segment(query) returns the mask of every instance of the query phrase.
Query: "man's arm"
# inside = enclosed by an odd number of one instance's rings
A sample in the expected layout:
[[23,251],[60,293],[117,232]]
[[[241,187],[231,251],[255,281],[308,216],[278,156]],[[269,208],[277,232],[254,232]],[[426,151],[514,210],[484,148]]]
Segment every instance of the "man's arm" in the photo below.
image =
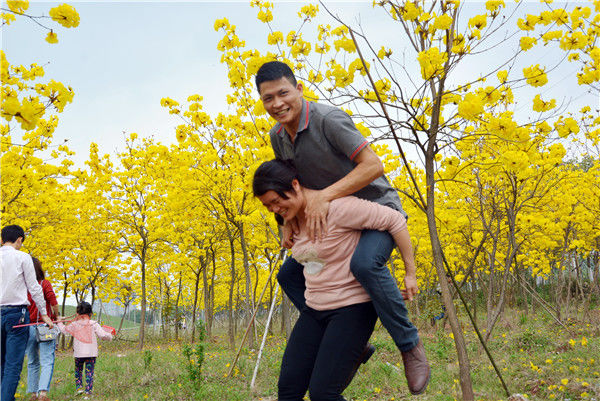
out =
[[383,164],[375,152],[367,145],[357,154],[353,161],[358,164],[347,175],[331,185],[321,190],[313,190],[305,189],[304,193],[307,201],[307,205],[305,210],[309,237],[314,240],[318,237],[320,240],[322,234],[326,229],[326,219],[330,201],[350,195],[360,190],[382,175],[384,171]]

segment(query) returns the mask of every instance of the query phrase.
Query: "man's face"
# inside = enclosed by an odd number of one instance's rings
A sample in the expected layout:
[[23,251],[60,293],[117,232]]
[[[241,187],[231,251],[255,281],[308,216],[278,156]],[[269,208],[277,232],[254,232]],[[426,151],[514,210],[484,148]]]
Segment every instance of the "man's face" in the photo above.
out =
[[283,125],[287,125],[298,124],[300,120],[300,116],[302,108],[302,99],[303,89],[302,84],[298,83],[295,87],[287,78],[283,77],[278,80],[266,81],[260,84],[260,97],[267,112],[277,121]]

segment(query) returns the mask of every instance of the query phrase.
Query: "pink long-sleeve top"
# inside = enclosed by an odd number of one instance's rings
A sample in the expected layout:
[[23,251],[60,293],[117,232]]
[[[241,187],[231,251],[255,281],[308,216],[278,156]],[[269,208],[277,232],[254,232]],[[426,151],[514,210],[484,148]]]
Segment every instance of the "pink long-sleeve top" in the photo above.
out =
[[389,232],[393,235],[407,229],[406,220],[402,213],[386,206],[351,196],[338,199],[331,202],[327,218],[327,231],[320,241],[311,242],[309,238],[305,220],[299,218],[299,233],[294,236],[294,244],[292,248],[292,253],[295,259],[304,266],[304,273],[306,284],[305,298],[307,306],[317,310],[329,310],[351,305],[370,301],[370,297],[350,271],[350,261],[358,243],[363,229],[372,229]]
[[[91,343],[86,343],[79,340],[74,336],[73,346],[74,350],[74,358],[81,358],[98,357],[98,348],[97,337],[107,340],[111,340],[113,336],[102,328],[98,322],[88,319],[77,319],[68,325],[89,325],[91,328]],[[70,335],[66,327],[63,323],[59,322],[57,325],[63,334]]]

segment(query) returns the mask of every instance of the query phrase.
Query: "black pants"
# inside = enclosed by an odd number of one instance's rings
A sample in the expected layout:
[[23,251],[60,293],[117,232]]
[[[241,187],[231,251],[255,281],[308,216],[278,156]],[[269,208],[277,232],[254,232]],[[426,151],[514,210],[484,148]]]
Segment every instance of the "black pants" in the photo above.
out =
[[341,395],[344,383],[365,347],[373,331],[377,316],[371,301],[328,311],[318,311],[304,307],[294,327],[284,353],[278,385],[278,401],[302,401],[308,388],[311,401],[341,401],[345,400]]

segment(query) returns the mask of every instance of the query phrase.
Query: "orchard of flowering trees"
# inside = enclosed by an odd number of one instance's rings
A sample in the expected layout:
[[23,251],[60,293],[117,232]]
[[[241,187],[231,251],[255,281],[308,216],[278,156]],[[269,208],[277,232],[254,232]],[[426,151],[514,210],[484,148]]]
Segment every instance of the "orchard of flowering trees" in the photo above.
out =
[[[213,116],[202,109],[212,94],[190,92],[188,98],[172,99],[165,93],[160,105],[176,118],[173,129],[174,144],[167,145],[129,132],[117,154],[101,154],[93,142],[84,168],[73,166],[71,149],[53,139],[62,110],[70,105],[77,90],[44,75],[43,67],[12,65],[9,54],[2,53],[1,203],[3,224],[19,224],[27,230],[26,250],[41,258],[58,294],[141,307],[142,324],[149,309],[162,312],[164,322],[177,321],[185,314],[204,319],[210,337],[216,312],[226,316],[230,346],[235,347],[239,313],[270,304],[276,281],[268,278],[280,251],[275,220],[253,196],[249,183],[258,164],[273,157],[267,133],[272,124],[256,92],[253,77],[263,62],[280,59],[291,65],[304,85],[306,98],[346,109],[380,156],[409,216],[409,229],[415,249],[421,295],[415,307],[426,316],[438,287],[448,314],[461,366],[460,378],[464,399],[473,399],[463,329],[456,306],[486,313],[474,316],[487,341],[507,304],[550,315],[560,323],[571,317],[588,318],[600,299],[600,60],[600,1],[565,6],[542,0],[533,14],[524,12],[521,4],[496,0],[474,3],[455,0],[373,1],[373,11],[386,27],[385,40],[371,35],[358,19],[346,19],[338,14],[339,3],[298,5],[297,20],[278,19],[276,3],[252,0],[256,16],[253,33],[263,40],[258,48],[249,47],[236,30],[235,22],[225,18],[214,21],[214,28],[222,37],[216,45],[227,72],[229,110]],[[80,24],[76,9],[65,4],[49,10],[47,20],[28,14],[28,1],[14,0],[2,10],[3,30],[16,18],[28,18],[47,29],[46,41],[56,43],[60,26],[74,29]],[[588,93],[583,104],[548,89],[564,80]],[[400,284],[404,273],[401,258],[393,256],[390,268]],[[536,51],[551,52],[552,63],[539,62]],[[566,65],[575,73],[567,77],[554,74]],[[144,324],[138,340],[143,348]],[[257,300],[266,285],[267,297]]]

